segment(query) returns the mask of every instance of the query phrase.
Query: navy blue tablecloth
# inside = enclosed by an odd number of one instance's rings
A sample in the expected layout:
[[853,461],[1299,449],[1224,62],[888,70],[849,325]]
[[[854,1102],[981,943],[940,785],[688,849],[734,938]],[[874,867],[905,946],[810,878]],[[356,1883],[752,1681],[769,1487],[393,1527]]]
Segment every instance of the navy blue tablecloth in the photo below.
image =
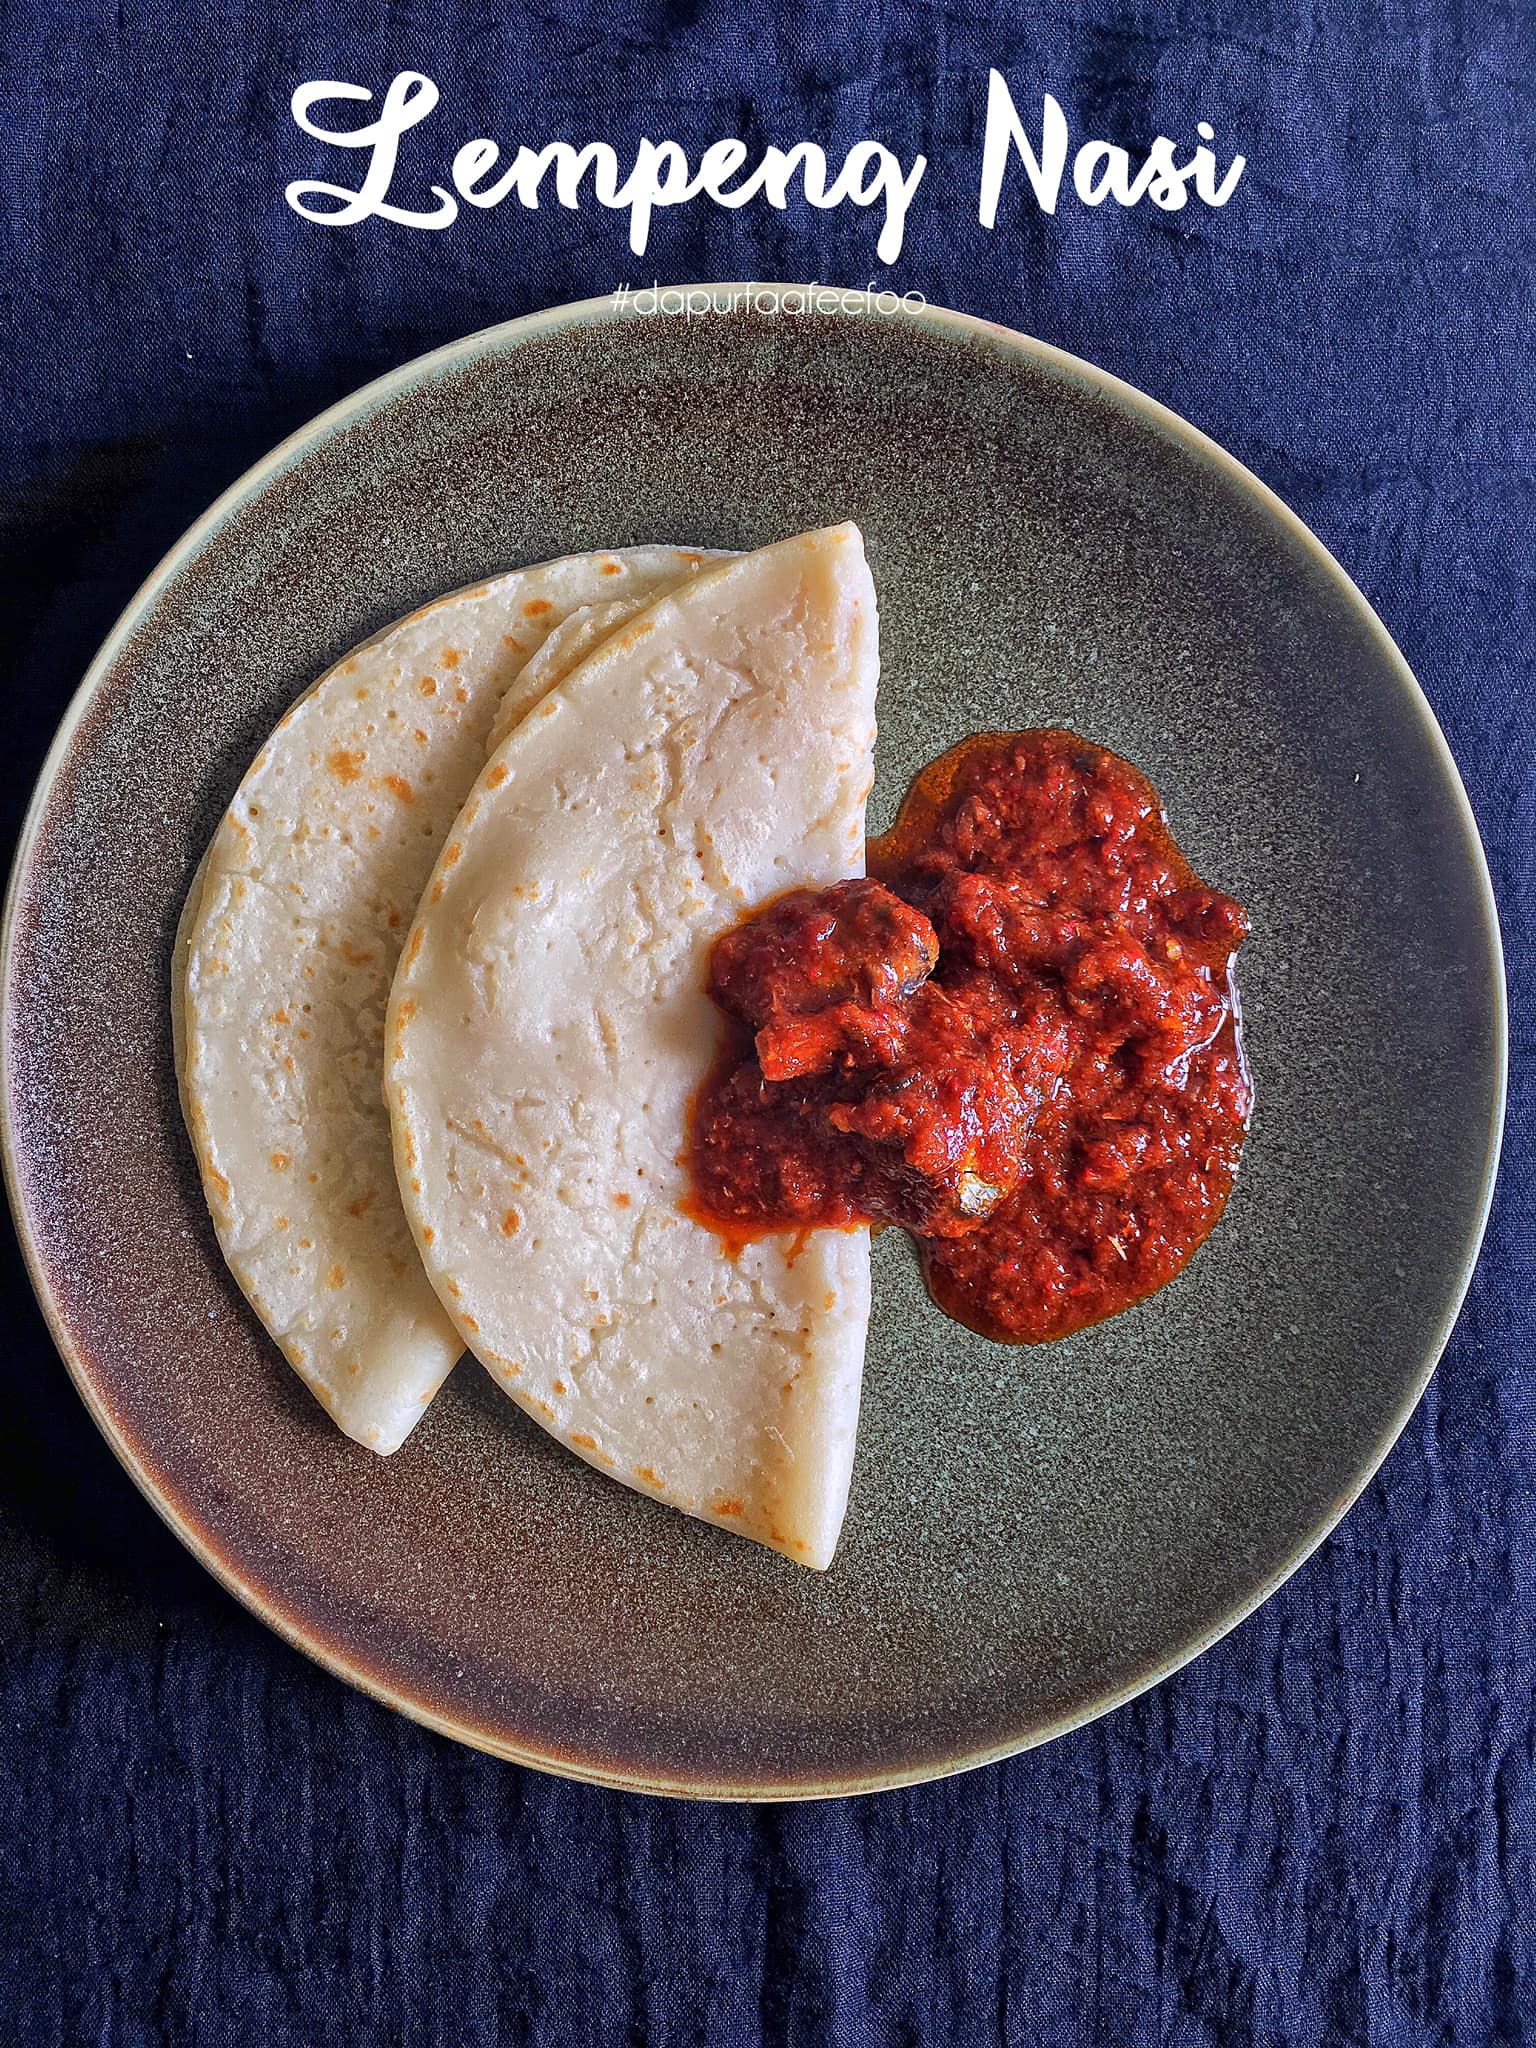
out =
[[[440,341],[533,308],[652,278],[875,278],[1028,330],[1117,372],[1211,432],[1292,503],[1364,587],[1422,678],[1469,783],[1499,888],[1512,972],[1516,1063],[1503,1185],[1468,1306],[1429,1395],[1385,1469],[1338,1533],[1255,1619],[1148,1698],[1039,1752],[946,1784],[840,1804],[773,1811],[673,1805],[571,1786],[460,1751],[344,1689],[262,1631],[177,1547],[94,1436],[12,1260],[0,1357],[0,2035],[4,2045],[301,2044],[936,2044],[1510,2044],[1536,2039],[1536,1797],[1532,1699],[1536,1604],[1531,1015],[1536,789],[1532,768],[1536,39],[1530,7],[1412,0],[949,1],[805,0],[781,9],[472,0],[262,8],[243,0],[10,0],[0,16],[0,608],[6,822],[13,830],[48,736],[95,645],[162,548],[250,461],[329,400]],[[361,171],[293,125],[290,95],[309,79],[383,87],[408,68],[433,77],[442,105],[402,149],[400,198],[422,207],[462,140],[710,139],[880,141],[931,160],[898,257],[879,261],[875,211],[690,205],[662,213],[640,258],[619,212],[467,208],[449,231],[311,226],[283,202],[285,183]],[[1079,139],[1192,141],[1201,118],[1249,165],[1225,208],[1036,206],[1015,171],[994,233],[975,217],[987,72],[998,66],[1034,127],[1049,91]]]

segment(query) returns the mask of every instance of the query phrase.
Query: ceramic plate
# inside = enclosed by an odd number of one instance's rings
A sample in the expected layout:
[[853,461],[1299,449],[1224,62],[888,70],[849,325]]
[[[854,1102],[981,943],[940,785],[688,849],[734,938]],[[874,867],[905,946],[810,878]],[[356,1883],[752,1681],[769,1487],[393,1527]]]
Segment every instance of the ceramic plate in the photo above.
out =
[[[407,366],[322,416],[235,485],[151,577],[95,663],[46,765],[14,872],[4,964],[7,1170],[32,1274],[69,1369],[122,1463],[199,1558],[276,1630],[336,1673],[444,1732],[504,1755],[611,1785],[728,1797],[836,1794],[923,1779],[1021,1749],[1121,1702],[1209,1644],[1270,1592],[1331,1527],[1383,1457],[1423,1389],[1463,1296],[1485,1215],[1504,1090],[1503,986],[1487,873],[1463,789],[1422,694],[1365,601],[1302,525],[1228,456],[1150,400],[1048,347],[959,316],[621,318],[597,301],[494,329]],[[899,1232],[878,1242],[864,1412],[848,1520],[834,1569],[821,1577],[626,1491],[548,1441],[466,1360],[405,1448],[385,1462],[343,1440],[265,1338],[220,1260],[176,1107],[166,994],[171,937],[192,870],[247,761],[289,700],[346,648],[431,596],[526,561],[650,540],[740,548],[849,516],[864,528],[882,612],[881,732],[871,826],[883,827],[915,767],[972,730],[1065,724],[1148,771],[1198,872],[1248,905],[1254,929],[1240,962],[1258,1115],[1227,1218],[1175,1285],[1111,1323],[1045,1349],[993,1348],[932,1309]]]

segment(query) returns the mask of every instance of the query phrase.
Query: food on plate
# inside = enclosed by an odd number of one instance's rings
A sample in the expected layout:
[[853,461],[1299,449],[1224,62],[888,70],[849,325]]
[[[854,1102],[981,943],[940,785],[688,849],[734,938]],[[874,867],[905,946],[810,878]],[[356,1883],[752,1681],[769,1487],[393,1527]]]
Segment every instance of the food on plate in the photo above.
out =
[[857,529],[844,525],[715,564],[617,627],[494,751],[445,844],[402,953],[390,1000],[384,1065],[401,1192],[422,1262],[458,1332],[517,1403],[577,1453],[630,1486],[818,1568],[829,1564],[846,1506],[869,1304],[868,1232],[860,1225],[762,1234],[738,1248],[683,1211],[688,1112],[720,1033],[704,983],[711,944],[752,904],[791,887],[819,889],[863,873],[865,804],[872,780],[877,652],[875,596]]
[[1218,1220],[1236,1172],[1252,1106],[1232,964],[1248,923],[1238,903],[1201,883],[1176,846],[1151,783],[1124,760],[1068,732],[1043,730],[966,741],[920,776],[891,833],[869,846],[869,880],[783,893],[716,941],[708,988],[732,1029],[696,1104],[689,1137],[690,1209],[740,1243],[756,1232],[860,1222],[901,1224],[917,1237],[931,1294],[949,1314],[1000,1341],[1044,1342],[1102,1320],[1160,1288],[1181,1269]]
[[865,844],[878,663],[875,595],[857,528],[843,525],[732,557],[656,547],[569,558],[508,575],[427,606],[346,657],[287,713],[250,768],[195,878],[176,938],[174,1023],[182,1102],[225,1258],[286,1355],[347,1434],[383,1453],[399,1446],[466,1345],[519,1405],[585,1460],[640,1491],[821,1569],[831,1561],[847,1501],[868,1318],[870,1228],[896,1224],[916,1238],[930,1292],[944,1311],[1000,1342],[1046,1342],[1116,1314],[1172,1279],[1215,1225],[1232,1186],[1252,1108],[1233,967],[1247,917],[1189,868],[1145,776],[1110,752],[1061,729],[975,736],[919,775],[890,833]]
[[381,1080],[384,1007],[400,946],[445,836],[481,766],[493,718],[514,721],[560,678],[553,660],[530,669],[554,630],[585,609],[650,598],[692,576],[706,557],[691,551],[653,547],[574,557],[514,572],[430,604],[347,656],[290,709],[256,757],[218,829],[189,897],[174,966],[179,1085],[210,1208],[226,1261],[287,1358],[346,1433],[381,1453],[399,1446],[460,1353],[459,1337],[422,1272],[396,1191]]

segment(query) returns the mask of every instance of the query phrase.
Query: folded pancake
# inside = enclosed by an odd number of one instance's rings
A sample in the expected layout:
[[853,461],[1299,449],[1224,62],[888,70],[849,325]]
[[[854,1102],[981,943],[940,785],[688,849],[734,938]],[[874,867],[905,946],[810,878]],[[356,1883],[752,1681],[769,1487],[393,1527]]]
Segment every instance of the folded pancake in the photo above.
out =
[[385,1003],[403,935],[450,825],[481,768],[491,721],[505,699],[514,719],[559,679],[556,663],[526,672],[552,631],[591,606],[648,599],[694,574],[705,557],[687,550],[643,548],[545,563],[451,595],[403,620],[345,658],[289,710],[248,771],[194,881],[173,962],[178,1081],[213,1220],[227,1261],[255,1309],[306,1383],[349,1436],[381,1453],[398,1448],[463,1348],[422,1271],[399,1203],[381,1085]]
[[511,733],[489,761],[446,844],[401,957],[391,1001],[384,1061],[402,1195],[424,1266],[461,1335],[518,1403],[570,1448],[630,1486],[822,1569],[830,1562],[847,1499],[869,1306],[868,1231],[770,1235],[735,1249],[680,1209],[687,1110],[718,1045],[719,1017],[703,990],[709,945],[747,906],[784,889],[863,873],[865,804],[872,778],[877,650],[875,598],[857,529],[844,525],[712,566],[614,631]]
[[493,753],[518,721],[601,641],[654,600],[661,591],[650,591],[579,607],[560,623],[525,664],[514,688],[507,690],[499,705],[486,740],[486,754]]

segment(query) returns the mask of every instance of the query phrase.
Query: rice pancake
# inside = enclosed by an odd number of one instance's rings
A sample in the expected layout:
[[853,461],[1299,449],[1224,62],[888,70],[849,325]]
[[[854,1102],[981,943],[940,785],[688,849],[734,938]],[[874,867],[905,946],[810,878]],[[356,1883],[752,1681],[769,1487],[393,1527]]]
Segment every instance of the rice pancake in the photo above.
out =
[[423,1264],[460,1334],[512,1397],[565,1444],[627,1485],[821,1569],[830,1562],[847,1500],[869,1306],[869,1235],[864,1228],[770,1235],[734,1247],[681,1211],[686,1116],[718,1043],[719,1019],[703,988],[710,942],[749,905],[786,888],[862,874],[878,666],[875,597],[857,528],[843,525],[710,566],[606,637],[494,752],[450,835],[405,946],[390,1002],[384,1066],[401,1192]]
[[559,679],[559,666],[547,662],[525,683],[528,661],[575,611],[650,597],[693,575],[705,557],[692,551],[653,547],[574,557],[510,573],[428,605],[347,656],[289,710],[248,771],[193,881],[173,963],[178,1081],[215,1228],[230,1268],[285,1355],[347,1435],[381,1453],[398,1448],[463,1348],[421,1270],[397,1194],[381,1085],[384,1008],[401,941],[448,829],[482,765],[490,723],[505,699],[516,716]]
[[493,753],[524,714],[580,662],[597,643],[653,601],[656,591],[581,606],[555,627],[523,667],[516,684],[503,695],[487,737],[486,752]]

